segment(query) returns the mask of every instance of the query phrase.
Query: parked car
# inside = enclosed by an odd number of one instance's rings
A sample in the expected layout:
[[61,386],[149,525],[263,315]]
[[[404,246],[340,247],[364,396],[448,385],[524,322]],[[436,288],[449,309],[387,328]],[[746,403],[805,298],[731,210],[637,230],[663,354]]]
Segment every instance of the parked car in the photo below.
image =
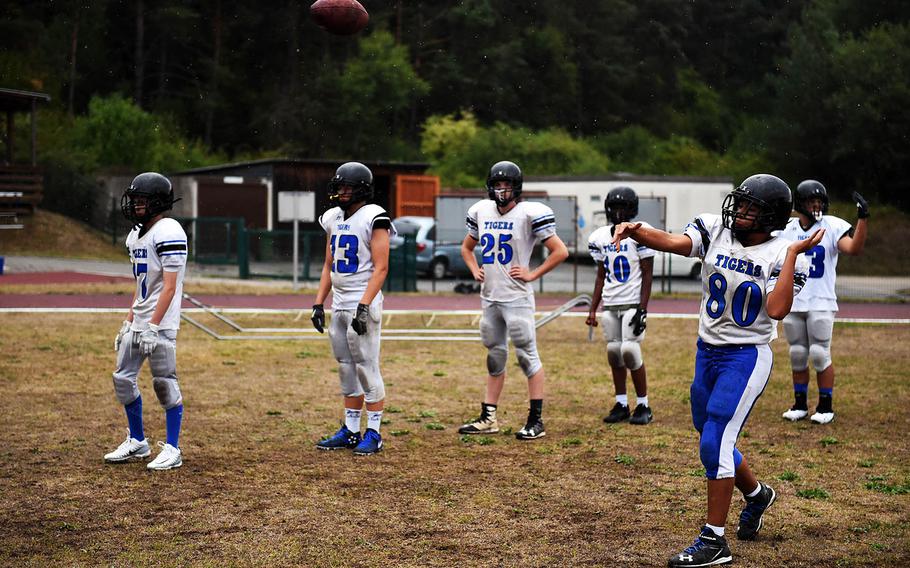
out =
[[450,274],[456,276],[470,276],[470,271],[461,256],[461,242],[451,243],[436,243],[435,218],[422,216],[404,216],[396,218],[393,222],[398,232],[398,236],[391,238],[390,247],[394,249],[402,245],[404,241],[404,235],[411,235],[416,237],[417,260],[416,264],[418,273],[423,274],[435,279],[440,279]]

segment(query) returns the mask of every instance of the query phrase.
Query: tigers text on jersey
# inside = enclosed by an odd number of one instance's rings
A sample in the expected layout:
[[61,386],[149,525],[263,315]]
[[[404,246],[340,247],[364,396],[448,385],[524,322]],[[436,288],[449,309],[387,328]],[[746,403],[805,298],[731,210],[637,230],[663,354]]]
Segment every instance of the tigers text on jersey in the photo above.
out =
[[[766,303],[767,294],[774,289],[791,241],[776,237],[757,245],[746,247],[733,237],[733,232],[725,228],[719,215],[702,214],[687,225],[685,232],[692,240],[693,246],[689,255],[702,258],[703,297],[700,309],[699,337],[705,342],[717,346],[736,344],[767,344],[777,336],[777,323],[767,314]],[[807,279],[808,260],[801,254],[797,259],[794,274],[794,295],[798,294]]]
[[[622,241],[619,246],[619,251],[613,244],[612,224],[595,230],[589,237],[588,245],[589,251],[595,262],[604,265],[605,273],[602,295],[603,306],[611,306],[635,304],[640,303],[641,297],[642,274],[640,263],[642,259],[655,257],[655,251],[629,238]],[[642,222],[642,227],[651,227],[646,223]]]
[[129,252],[133,273],[136,279],[136,297],[132,307],[134,316],[131,328],[134,331],[146,330],[164,286],[163,272],[177,272],[176,289],[174,296],[164,316],[159,323],[159,330],[178,330],[180,325],[180,309],[182,302],[182,292],[187,256],[187,237],[179,222],[171,218],[164,217],[156,222],[143,236],[139,236],[140,229],[135,228],[127,235],[126,244]]
[[[331,308],[341,310],[355,310],[361,299],[374,269],[371,251],[371,241],[374,222],[381,220],[388,220],[391,227],[390,236],[395,236],[397,232],[386,211],[377,204],[365,204],[346,219],[344,211],[339,207],[335,207],[325,212],[319,219],[320,224],[327,233],[330,243],[332,257],[331,278],[333,295]],[[382,301],[382,294],[380,290],[375,300]]]
[[803,230],[797,217],[790,219],[785,229],[777,236],[791,241],[806,240],[816,231],[822,228],[826,231],[820,243],[805,253],[810,263],[807,282],[799,296],[794,299],[792,311],[797,312],[820,311],[838,311],[835,289],[836,270],[839,254],[838,243],[841,238],[849,234],[852,228],[849,222],[834,216],[823,215],[821,220],[815,222],[808,230]]
[[533,295],[533,289],[530,283],[517,280],[508,275],[512,266],[528,266],[533,249],[537,242],[541,242],[556,234],[555,218],[552,210],[542,203],[520,201],[507,214],[501,215],[494,200],[486,199],[473,204],[467,212],[466,225],[469,235],[478,241],[481,251],[481,266],[484,270],[484,281],[481,287],[481,297],[489,301],[507,302]]

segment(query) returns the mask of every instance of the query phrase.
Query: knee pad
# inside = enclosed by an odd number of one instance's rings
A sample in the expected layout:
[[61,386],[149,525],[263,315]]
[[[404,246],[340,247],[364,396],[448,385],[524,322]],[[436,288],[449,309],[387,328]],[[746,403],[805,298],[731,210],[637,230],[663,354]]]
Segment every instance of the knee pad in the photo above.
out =
[[494,345],[488,347],[488,351],[486,363],[489,375],[494,376],[502,375],[505,371],[508,356],[508,352],[505,345]]
[[643,360],[640,345],[638,342],[632,341],[623,341],[621,344],[621,351],[622,359],[626,367],[633,371],[639,369],[643,364]]
[[365,394],[359,381],[356,366],[351,360],[344,362],[339,360],[338,372],[340,381],[341,390],[341,394],[346,397],[357,397]]
[[808,366],[809,350],[804,345],[798,344],[791,344],[789,350],[792,369],[793,371],[800,372],[807,370]]
[[816,372],[821,372],[828,368],[832,363],[830,352],[830,343],[828,342],[822,344],[814,344],[809,347],[809,358],[812,360],[813,366]]
[[620,368],[624,368],[625,366],[622,355],[622,342],[608,342],[607,347],[607,352],[608,362],[611,367]]
[[374,403],[382,401],[385,397],[384,381],[378,373],[372,373],[362,368],[357,370],[360,377],[360,382],[366,403]]
[[541,367],[539,356],[537,351],[534,325],[532,320],[522,319],[514,319],[508,322],[508,327],[509,335],[515,347],[518,360],[520,366],[527,377],[533,376]]
[[182,395],[176,377],[153,377],[153,386],[158,399],[160,403],[165,410],[178,406],[182,403]]
[[137,399],[140,395],[137,383],[136,377],[126,375],[115,372],[112,376],[115,394],[119,402],[124,405],[128,405]]

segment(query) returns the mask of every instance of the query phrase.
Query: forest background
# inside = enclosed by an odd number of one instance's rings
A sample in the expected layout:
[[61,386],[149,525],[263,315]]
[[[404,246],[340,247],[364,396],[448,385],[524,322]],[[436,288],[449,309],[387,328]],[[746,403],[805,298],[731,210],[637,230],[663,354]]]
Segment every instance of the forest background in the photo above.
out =
[[[362,1],[372,16],[368,28],[356,37],[332,37],[308,19],[308,3],[291,0],[125,0],[29,2],[0,0],[0,86],[49,93],[53,101],[39,109],[39,161],[46,171],[45,207],[79,217],[95,184],[91,176],[104,169],[177,171],[197,166],[268,157],[427,161],[446,187],[480,187],[489,163],[512,158],[530,175],[574,175],[611,173],[731,176],[736,182],[755,172],[774,172],[794,186],[805,177],[823,180],[833,197],[845,200],[856,189],[872,201],[910,210],[906,164],[910,163],[910,3],[881,0],[697,0],[538,0],[416,0]],[[27,140],[28,120],[17,118],[17,140]],[[18,146],[24,160],[28,144]]]

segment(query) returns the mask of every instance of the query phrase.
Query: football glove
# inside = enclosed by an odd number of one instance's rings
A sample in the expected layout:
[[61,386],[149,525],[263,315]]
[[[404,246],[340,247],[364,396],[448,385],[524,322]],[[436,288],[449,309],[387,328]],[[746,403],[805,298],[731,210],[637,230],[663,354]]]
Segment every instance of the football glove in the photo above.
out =
[[324,333],[325,323],[325,313],[323,304],[315,304],[312,308],[311,320],[315,329],[320,333]]
[[859,193],[854,191],[852,194],[852,200],[856,203],[857,209],[857,215],[859,219],[865,219],[870,217],[870,213],[867,201]]
[[114,343],[115,352],[119,352],[120,347],[123,339],[126,335],[130,333],[131,329],[131,322],[127,320],[124,320],[119,331],[116,336]]
[[150,355],[157,349],[159,338],[158,332],[159,330],[159,326],[154,324],[150,324],[147,330],[140,332],[139,341],[140,352],[144,355]]
[[629,326],[633,328],[633,334],[637,336],[642,334],[645,331],[647,323],[647,310],[643,308],[639,307],[629,322]]
[[367,324],[369,316],[369,306],[365,304],[359,304],[356,311],[356,314],[352,321],[351,326],[358,335],[364,335],[367,331]]

